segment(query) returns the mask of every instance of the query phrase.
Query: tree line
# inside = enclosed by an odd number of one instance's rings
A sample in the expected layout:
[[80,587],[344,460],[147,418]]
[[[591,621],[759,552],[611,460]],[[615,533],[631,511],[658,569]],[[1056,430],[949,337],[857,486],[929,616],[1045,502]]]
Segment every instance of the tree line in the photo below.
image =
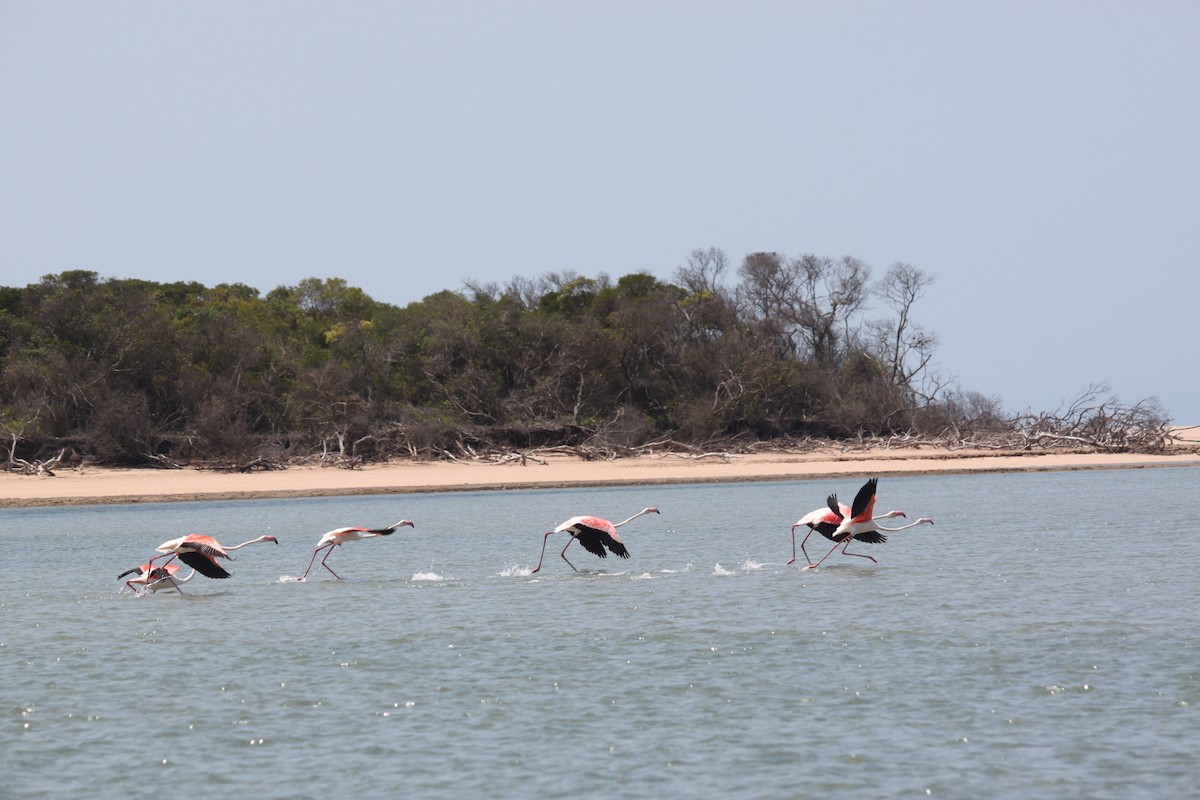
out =
[[725,254],[716,248],[694,251],[667,283],[640,271],[616,278],[559,273],[442,291],[402,307],[378,302],[340,278],[311,278],[263,293],[249,285],[112,279],[84,270],[62,272],[25,287],[0,287],[0,419],[10,465],[55,457],[116,465],[267,464],[315,456],[352,462],[547,447],[633,448],[657,441],[692,447],[810,437],[830,439],[1011,430],[1014,420],[1000,413],[999,400],[952,387],[931,368],[938,338],[915,321],[916,305],[933,278],[910,264],[894,263],[877,280],[859,259],[753,252],[733,271]]

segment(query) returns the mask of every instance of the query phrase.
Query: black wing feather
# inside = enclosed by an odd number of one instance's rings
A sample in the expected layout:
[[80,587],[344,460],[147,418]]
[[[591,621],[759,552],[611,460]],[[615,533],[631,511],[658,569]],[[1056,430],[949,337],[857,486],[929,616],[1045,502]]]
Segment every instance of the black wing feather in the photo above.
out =
[[820,522],[811,527],[811,528],[826,538],[832,540],[834,531],[837,529],[837,526],[829,522]]
[[830,494],[827,498],[827,505],[839,520],[843,518],[836,494]]
[[873,478],[868,480],[858,492],[852,506],[852,518],[857,517],[865,511],[876,493],[877,487],[877,478]]
[[574,536],[586,550],[601,558],[607,558],[603,540],[607,536],[603,532],[597,529],[584,526],[579,526],[579,530]]
[[868,532],[857,535],[855,539],[862,542],[874,544],[880,544],[887,541],[887,537],[883,533],[875,531],[877,532]]
[[605,531],[587,526],[577,525],[578,531],[575,535],[582,546],[590,552],[601,558],[607,557],[605,547],[614,554],[622,558],[629,558],[630,556],[624,544]]
[[231,573],[202,554],[194,552],[183,552],[178,555],[179,560],[191,567],[204,576],[215,579],[221,579],[230,577]]

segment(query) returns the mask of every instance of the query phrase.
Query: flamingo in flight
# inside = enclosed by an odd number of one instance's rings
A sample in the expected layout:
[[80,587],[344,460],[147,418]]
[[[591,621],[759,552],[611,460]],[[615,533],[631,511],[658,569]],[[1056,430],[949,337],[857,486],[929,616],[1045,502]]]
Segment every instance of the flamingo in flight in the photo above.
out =
[[565,555],[566,550],[574,540],[578,540],[585,549],[602,558],[608,557],[605,548],[621,558],[629,558],[629,554],[616,529],[643,515],[651,513],[660,514],[659,509],[655,507],[648,507],[625,520],[614,524],[605,519],[592,516],[576,516],[566,521],[553,530],[545,534],[539,564],[530,574],[536,574],[541,568],[548,538],[555,533],[564,532],[570,533],[570,538],[560,554],[563,559],[573,570],[578,571]]
[[[801,550],[804,554],[809,565],[813,565],[804,547],[808,539],[814,531],[821,533],[825,537],[829,538],[837,528],[844,517],[851,514],[851,508],[843,504],[838,504],[840,514],[833,511],[828,505],[814,510],[803,516],[791,527],[793,550],[793,556],[786,564],[792,564],[797,560],[795,533],[797,527],[807,526],[809,531],[800,544]],[[906,516],[904,512],[899,510],[893,510],[884,515],[873,517],[874,522],[883,520]],[[832,499],[836,504],[836,497],[831,495]]]
[[261,542],[271,542],[279,545],[276,537],[267,535],[229,547],[222,546],[215,538],[200,534],[189,535],[165,542],[155,550],[163,555],[152,557],[145,566],[153,568],[154,561],[167,557],[164,567],[176,558],[206,577],[217,579],[229,578],[231,574],[218,562],[216,558],[232,559],[227,553]]
[[176,577],[180,567],[173,564],[168,564],[158,567],[153,567],[148,562],[118,575],[118,579],[138,572],[137,576],[125,582],[126,586],[136,593],[140,590],[147,592],[155,592],[168,587],[174,588],[182,594],[179,584],[189,582],[195,575],[197,570],[193,569],[187,577]]
[[818,531],[835,542],[833,548],[815,564],[810,563],[805,569],[814,569],[819,565],[841,545],[843,555],[867,558],[876,563],[876,558],[866,554],[848,553],[847,548],[853,540],[876,544],[885,542],[887,538],[884,532],[892,533],[908,529],[924,523],[933,524],[933,520],[927,517],[923,517],[906,525],[894,528],[879,526],[871,516],[875,504],[878,478],[872,478],[867,481],[857,493],[849,514],[842,513],[844,506],[840,506],[835,495],[830,495],[828,499],[829,509],[841,520],[832,532],[826,533],[818,527]]
[[300,580],[304,581],[311,570],[318,553],[323,549],[327,550],[321,564],[340,581],[341,577],[326,564],[326,560],[335,548],[347,542],[390,535],[403,526],[416,527],[412,520],[401,520],[389,527],[378,529],[370,529],[354,526],[335,529],[324,534],[318,542],[307,570]]

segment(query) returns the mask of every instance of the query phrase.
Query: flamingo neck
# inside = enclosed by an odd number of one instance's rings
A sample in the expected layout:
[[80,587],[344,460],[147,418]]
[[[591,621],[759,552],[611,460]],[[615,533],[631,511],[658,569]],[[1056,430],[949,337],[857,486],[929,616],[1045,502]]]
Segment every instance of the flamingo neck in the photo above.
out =
[[614,528],[619,527],[630,522],[635,519],[649,512],[646,508],[636,514],[627,519],[617,523],[614,523]]
[[882,526],[876,526],[879,531],[889,532],[896,532],[915,527],[916,526],[926,521],[923,518],[902,526],[893,528]]
[[267,538],[264,536],[256,539],[241,543],[235,546],[230,546],[225,548],[226,551],[232,551],[240,549],[246,546],[264,541]]

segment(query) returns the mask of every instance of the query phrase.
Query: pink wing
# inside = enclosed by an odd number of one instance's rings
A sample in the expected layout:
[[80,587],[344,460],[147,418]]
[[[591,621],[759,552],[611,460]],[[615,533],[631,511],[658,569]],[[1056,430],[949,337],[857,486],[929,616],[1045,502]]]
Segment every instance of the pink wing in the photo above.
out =
[[592,516],[575,517],[575,520],[578,524],[604,532],[611,536],[618,541],[621,541],[616,529],[611,522],[605,519]]
[[210,536],[197,534],[191,534],[184,537],[182,544],[186,544],[191,546],[191,548],[212,558],[220,557],[229,558],[227,553],[217,540]]

